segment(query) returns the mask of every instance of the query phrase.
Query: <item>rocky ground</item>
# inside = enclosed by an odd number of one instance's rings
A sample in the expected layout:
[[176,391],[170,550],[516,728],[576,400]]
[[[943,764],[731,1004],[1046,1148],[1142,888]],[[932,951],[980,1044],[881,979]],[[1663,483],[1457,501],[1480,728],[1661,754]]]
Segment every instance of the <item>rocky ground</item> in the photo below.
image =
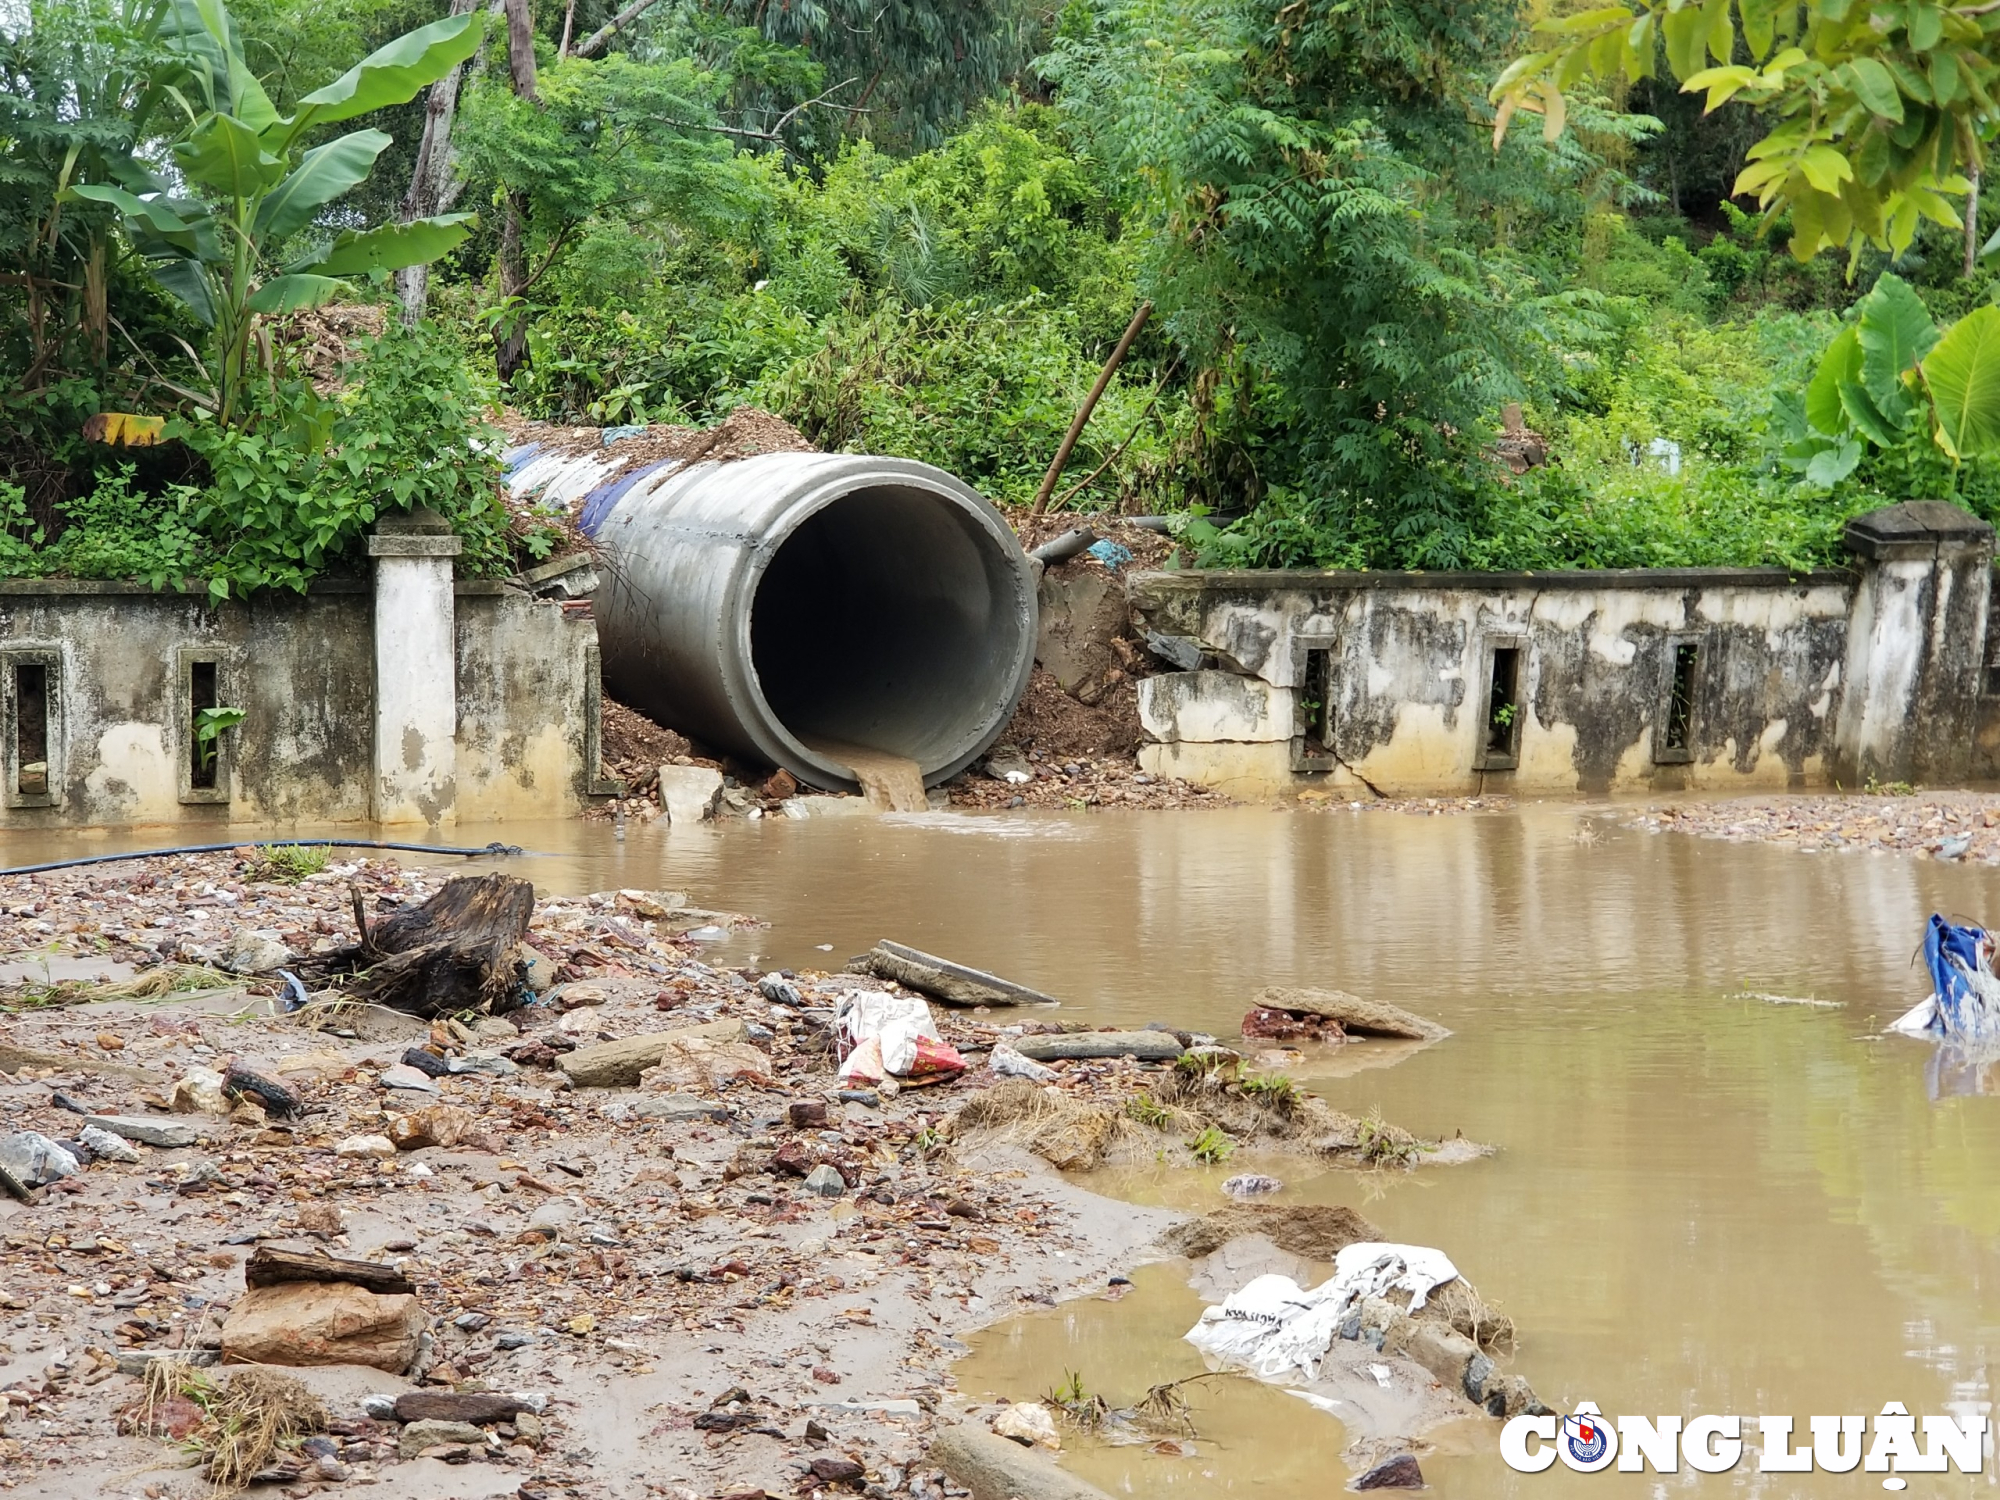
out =
[[1650,807],[1628,819],[1630,825],[1652,831],[1669,831],[1732,841],[1782,844],[1812,853],[1849,848],[1883,849],[1971,863],[2000,864],[2000,795],[1972,792],[1908,791],[1902,794],[1815,794],[1735,798],[1724,801],[1675,803]]
[[[373,925],[434,893],[446,876],[374,860],[311,870],[247,850],[0,878],[0,1005],[11,1011],[0,1047],[0,1092],[13,1132],[0,1154],[33,1191],[0,1203],[0,1487],[26,1496],[203,1496],[232,1390],[227,1354],[306,1345],[312,1286],[247,1291],[245,1261],[286,1249],[367,1260],[406,1280],[413,1300],[366,1340],[409,1338],[406,1373],[343,1364],[295,1371],[307,1440],[254,1460],[286,1496],[378,1483],[400,1497],[962,1495],[927,1454],[941,1427],[966,1417],[950,1372],[959,1336],[1019,1309],[1101,1294],[1180,1216],[1111,1202],[1070,1186],[1051,1168],[1082,1134],[1085,1165],[1136,1132],[1150,1151],[1193,1152],[1207,1128],[1326,1157],[1408,1164],[1411,1140],[1233,1070],[1226,1052],[1190,1069],[1179,1054],[1211,1040],[1157,1030],[1111,1050],[1038,1012],[934,1010],[969,1068],[930,1087],[840,1088],[827,1027],[844,990],[894,987],[850,974],[751,975],[702,963],[703,936],[749,919],[694,908],[677,892],[621,892],[536,902],[529,937],[537,1003],[504,1015],[420,1019],[320,993],[294,1011],[282,975],[231,976],[219,965],[268,965],[280,944],[295,971],[353,941],[356,905]],[[77,1169],[39,1186],[29,1131],[74,1154]],[[342,1285],[338,1294],[380,1311],[397,1299]],[[1243,1064],[1282,1065],[1275,1049]]]

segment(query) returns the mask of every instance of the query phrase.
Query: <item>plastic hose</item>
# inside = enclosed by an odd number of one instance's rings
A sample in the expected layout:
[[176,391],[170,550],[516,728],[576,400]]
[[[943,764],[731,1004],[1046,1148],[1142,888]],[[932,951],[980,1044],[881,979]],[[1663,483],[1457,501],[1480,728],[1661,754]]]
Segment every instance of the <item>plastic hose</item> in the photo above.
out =
[[262,843],[250,841],[174,847],[106,854],[0,869],[0,877],[36,873],[120,861],[206,853],[226,852],[245,847],[280,848],[332,847],[440,854],[470,857],[491,856],[504,857],[524,855],[522,847],[495,842],[480,848],[395,842],[336,839],[312,839]]

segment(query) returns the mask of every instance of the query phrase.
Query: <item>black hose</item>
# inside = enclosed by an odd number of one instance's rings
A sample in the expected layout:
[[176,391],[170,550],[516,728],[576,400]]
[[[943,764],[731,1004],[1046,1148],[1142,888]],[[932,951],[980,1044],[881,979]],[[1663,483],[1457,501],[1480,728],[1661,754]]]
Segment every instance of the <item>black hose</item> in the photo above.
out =
[[521,847],[495,842],[481,848],[430,845],[410,843],[337,839],[313,839],[263,843],[254,841],[175,847],[107,854],[49,862],[0,870],[0,877],[44,872],[111,862],[189,854],[226,852],[245,847],[278,848],[333,847],[441,854],[469,857],[492,856],[500,857],[519,856],[526,853]]

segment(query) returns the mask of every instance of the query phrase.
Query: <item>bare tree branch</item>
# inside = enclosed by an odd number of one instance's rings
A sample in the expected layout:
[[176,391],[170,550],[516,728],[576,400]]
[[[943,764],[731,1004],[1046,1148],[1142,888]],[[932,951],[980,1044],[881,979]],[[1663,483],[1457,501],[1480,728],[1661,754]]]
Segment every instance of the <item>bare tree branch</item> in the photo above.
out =
[[614,15],[610,21],[573,49],[572,55],[579,58],[587,58],[598,52],[616,35],[654,5],[658,0],[634,0],[625,9]]

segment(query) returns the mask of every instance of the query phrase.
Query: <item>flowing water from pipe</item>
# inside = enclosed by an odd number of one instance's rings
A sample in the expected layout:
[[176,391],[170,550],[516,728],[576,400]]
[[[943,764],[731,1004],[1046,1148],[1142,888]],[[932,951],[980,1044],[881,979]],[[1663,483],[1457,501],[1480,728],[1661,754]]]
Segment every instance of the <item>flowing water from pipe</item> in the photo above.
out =
[[[1228,1173],[1264,1168],[1288,1183],[1278,1201],[1345,1202],[1397,1239],[1439,1246],[1522,1330],[1515,1368],[1553,1405],[1653,1414],[1873,1413],[1893,1399],[1920,1413],[1991,1399],[1990,1364],[2000,1341],[2000,1098],[1931,1096],[1929,1047],[1877,1032],[1928,987],[1912,956],[1931,910],[2000,920],[2000,872],[1883,854],[1819,854],[1627,831],[1600,816],[1595,838],[1575,836],[1589,810],[1525,808],[1521,812],[1431,818],[1368,812],[1227,811],[963,816],[943,813],[632,830],[621,844],[601,822],[455,828],[454,842],[506,839],[550,854],[505,865],[553,891],[670,887],[771,922],[712,946],[713,962],[829,967],[889,936],[1063,996],[1066,1019],[1230,1031],[1263,984],[1319,984],[1377,996],[1445,1022],[1455,1035],[1425,1049],[1333,1051],[1299,1075],[1339,1109],[1498,1145],[1491,1160],[1413,1173],[1314,1173],[1296,1160],[1238,1156],[1217,1170],[1104,1172],[1092,1185],[1134,1199],[1211,1208]],[[976,1335],[956,1374],[967,1395],[1034,1399],[1071,1371],[1118,1403],[1201,1365],[1181,1337],[1201,1306],[1178,1262],[1135,1269],[1136,1290],[1117,1304],[1088,1298],[1004,1320]],[[1072,1441],[1066,1463],[1117,1495],[1301,1497],[1340,1491],[1348,1436],[1338,1422],[1271,1388],[1232,1379],[1191,1391],[1200,1436],[1192,1460]],[[1880,1475],[1756,1476],[1748,1458],[1733,1477],[1513,1474],[1497,1458],[1497,1424],[1477,1417],[1439,1432],[1423,1466],[1436,1494],[1457,1500],[1573,1494],[1747,1493],[1772,1500],[1876,1493]],[[8,838],[19,861],[168,839],[120,834],[98,839]],[[1984,1492],[1987,1481],[1917,1477],[1909,1494]]]
[[814,738],[808,742],[812,749],[847,767],[859,782],[863,796],[870,806],[881,812],[920,813],[929,810],[921,769],[915,760],[888,752],[837,740]]

